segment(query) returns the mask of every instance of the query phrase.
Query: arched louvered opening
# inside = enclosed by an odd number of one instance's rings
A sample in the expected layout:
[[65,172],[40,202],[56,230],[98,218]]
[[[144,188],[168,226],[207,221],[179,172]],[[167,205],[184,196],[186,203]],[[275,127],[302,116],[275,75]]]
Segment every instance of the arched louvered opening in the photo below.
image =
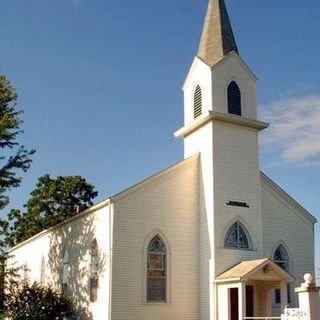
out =
[[201,89],[199,85],[197,85],[194,94],[194,118],[196,118],[202,114],[202,93]]
[[150,241],[148,248],[147,255],[147,302],[166,302],[166,293],[167,285],[166,287],[167,275],[167,252],[166,247],[164,242],[158,234]]
[[227,90],[228,108],[228,113],[233,114],[240,116],[241,116],[242,112],[241,111],[241,93],[239,88],[236,82],[234,81],[232,81],[229,85]]
[[90,301],[93,302],[97,300],[98,282],[99,275],[98,272],[99,263],[98,254],[98,246],[97,241],[95,238],[92,242],[91,249],[91,268],[90,273],[91,271],[90,280]]
[[224,245],[225,248],[238,249],[251,249],[251,242],[249,234],[246,231],[242,224],[238,221],[237,221],[230,227],[227,233],[225,238]]

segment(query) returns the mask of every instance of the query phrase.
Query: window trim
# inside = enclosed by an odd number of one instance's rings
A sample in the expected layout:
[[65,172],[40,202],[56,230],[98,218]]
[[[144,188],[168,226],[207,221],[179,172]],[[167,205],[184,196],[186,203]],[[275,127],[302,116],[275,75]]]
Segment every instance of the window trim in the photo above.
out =
[[[69,294],[70,278],[70,255],[69,250],[67,245],[66,245],[63,251],[62,268],[62,274],[61,285],[62,283],[61,291],[63,295],[67,295]],[[66,283],[65,281],[66,279]]]
[[41,285],[45,285],[46,283],[46,261],[44,256],[41,257],[40,268],[40,281],[39,281]]
[[94,238],[91,243],[90,254],[90,282],[89,284],[90,288],[89,297],[90,295],[90,300],[92,303],[96,302],[98,297],[99,279],[99,269],[98,271],[99,265],[99,249],[97,240]]
[[[290,260],[291,255],[290,251],[284,242],[285,241],[279,241],[275,246],[272,252],[272,258],[273,262],[277,264],[277,265],[285,271],[289,273],[293,271],[292,270],[291,259]],[[281,246],[284,250],[287,256],[287,260],[275,260],[275,254]],[[293,297],[292,292],[292,287],[289,282],[288,284],[287,282],[287,294],[288,304],[290,305],[292,302]],[[278,288],[274,289],[274,300],[275,306],[279,306],[281,303],[281,299],[279,304],[278,300],[277,302],[276,295],[276,290],[280,290],[281,289]],[[282,268],[278,263],[286,263],[286,268]]]
[[[291,271],[290,270],[290,256],[286,247],[283,243],[279,243],[276,247],[274,251],[273,250],[273,254],[272,258],[275,263],[280,267],[287,272]],[[277,260],[275,259],[275,255],[278,250],[278,249],[282,249],[283,248],[285,254],[287,258],[288,259]],[[286,267],[284,268],[279,264],[286,264]]]
[[[248,230],[245,226],[241,221],[242,220],[236,219],[238,220],[234,220],[231,224],[229,224],[224,233],[223,243],[223,247],[224,249],[233,250],[238,250],[253,251],[253,244],[252,239]],[[229,246],[226,244],[227,238],[229,234],[232,230],[231,229],[236,223],[237,225],[237,231],[238,239],[237,246]],[[243,232],[246,237],[248,244],[248,248],[239,246],[239,234],[240,226],[243,231]]]
[[[227,83],[226,90],[226,108],[227,114],[231,114],[237,116],[243,116],[243,110],[242,97],[242,93],[239,85],[236,79],[232,79]],[[239,91],[239,95],[240,109],[240,114],[236,113],[234,113],[230,112],[229,101],[229,88],[232,83],[235,83]]]
[[[143,250],[142,265],[143,263],[142,272],[142,304],[152,305],[171,304],[171,252],[169,244],[165,236],[160,230],[156,229],[151,232],[145,239],[143,246]],[[157,234],[161,238],[166,248],[166,301],[148,301],[147,296],[147,287],[148,281],[147,282],[148,273],[147,275],[148,269],[147,270],[148,256],[148,248],[151,241]]]

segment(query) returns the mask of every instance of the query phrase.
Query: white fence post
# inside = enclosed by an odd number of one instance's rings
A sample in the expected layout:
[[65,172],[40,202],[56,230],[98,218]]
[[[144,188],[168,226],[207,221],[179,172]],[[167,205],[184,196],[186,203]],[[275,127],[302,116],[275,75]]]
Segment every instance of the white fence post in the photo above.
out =
[[297,292],[299,296],[299,305],[300,309],[303,309],[307,311],[307,319],[305,320],[319,320],[320,318],[320,298],[319,293],[320,291],[320,287],[316,287],[315,283],[313,282],[313,278],[311,274],[307,273],[304,277],[305,282],[301,284],[301,287],[295,289],[295,292]]

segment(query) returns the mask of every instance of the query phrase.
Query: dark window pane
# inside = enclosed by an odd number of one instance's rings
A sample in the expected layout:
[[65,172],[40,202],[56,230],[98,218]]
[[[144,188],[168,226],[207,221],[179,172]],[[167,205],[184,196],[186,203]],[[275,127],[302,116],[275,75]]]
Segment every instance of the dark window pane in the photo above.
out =
[[147,301],[166,301],[166,248],[164,243],[159,236],[155,236],[150,242],[148,247],[147,266]]
[[240,90],[238,86],[235,81],[232,81],[229,85],[227,90],[228,102],[228,111],[229,113],[241,116],[241,95]]
[[275,289],[275,302],[276,304],[280,304],[281,302],[281,293],[280,289]]
[[93,302],[97,300],[98,281],[98,278],[91,278],[90,281],[90,301]]
[[288,271],[289,265],[289,257],[287,252],[283,245],[280,244],[276,250],[274,254],[274,259],[275,263],[285,270]]
[[238,238],[237,225],[236,223],[232,225],[227,234],[226,240],[225,242],[225,246],[229,247],[233,247],[237,248],[238,246]]
[[165,285],[166,280],[163,278],[151,278],[150,276],[148,283],[148,301],[164,301],[166,300],[165,295],[166,288]]
[[242,227],[240,225],[239,228],[239,238],[238,236],[239,240],[239,247],[242,248],[249,248],[249,245],[247,237]]
[[232,248],[249,249],[250,245],[248,237],[244,229],[239,222],[235,222],[230,228],[227,233],[225,240],[224,246],[227,248]]

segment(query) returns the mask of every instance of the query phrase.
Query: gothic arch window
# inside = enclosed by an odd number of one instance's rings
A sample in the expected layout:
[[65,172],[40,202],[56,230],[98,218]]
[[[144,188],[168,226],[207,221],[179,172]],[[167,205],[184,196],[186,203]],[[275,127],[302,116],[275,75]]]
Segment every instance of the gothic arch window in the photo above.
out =
[[99,276],[98,271],[99,264],[98,251],[98,246],[97,241],[95,238],[92,242],[91,247],[91,257],[90,284],[90,301],[93,302],[97,300],[98,280]]
[[[279,244],[274,252],[273,259],[276,264],[286,271],[289,272],[289,263],[290,261],[288,252],[283,244]],[[281,293],[279,288],[275,289],[275,303],[280,305],[281,301]],[[287,285],[287,293],[288,303],[291,303],[291,290],[289,282]]]
[[227,89],[227,95],[228,113],[233,114],[240,116],[241,116],[241,93],[239,88],[236,82],[234,81],[232,81],[229,85]]
[[45,284],[46,272],[45,258],[43,256],[41,260],[40,271],[40,284],[43,285]]
[[147,302],[167,302],[167,251],[165,243],[159,235],[155,235],[150,241],[147,249]]
[[202,91],[199,85],[197,85],[195,90],[194,93],[194,110],[193,108],[194,114],[194,118],[196,118],[202,114]]
[[287,251],[283,245],[281,243],[275,250],[273,259],[276,264],[286,271],[289,271],[289,256]]
[[225,248],[240,249],[251,249],[252,246],[251,243],[250,237],[243,225],[238,221],[237,221],[230,227],[226,234],[224,245]]
[[68,293],[69,282],[70,264],[70,260],[68,247],[66,246],[64,250],[63,258],[62,275],[62,293],[63,295],[67,295]]

